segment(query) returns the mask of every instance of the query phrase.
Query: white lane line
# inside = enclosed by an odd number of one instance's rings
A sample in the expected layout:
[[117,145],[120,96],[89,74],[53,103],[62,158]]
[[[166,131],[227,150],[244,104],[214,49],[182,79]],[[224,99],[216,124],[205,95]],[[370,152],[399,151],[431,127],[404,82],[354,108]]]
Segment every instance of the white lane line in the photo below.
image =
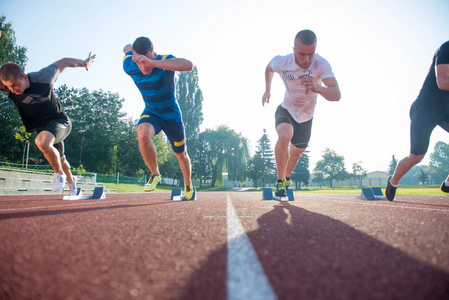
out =
[[233,206],[229,194],[227,194],[227,299],[230,300],[240,299],[249,300],[253,299],[257,300],[261,299],[270,300],[278,299],[271,286],[254,249],[246,234]]

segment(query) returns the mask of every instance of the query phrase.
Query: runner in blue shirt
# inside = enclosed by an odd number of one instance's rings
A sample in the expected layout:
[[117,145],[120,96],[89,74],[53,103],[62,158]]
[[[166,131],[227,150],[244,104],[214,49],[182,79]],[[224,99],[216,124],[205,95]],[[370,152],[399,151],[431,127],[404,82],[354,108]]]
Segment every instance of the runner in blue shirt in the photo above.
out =
[[123,62],[124,71],[131,77],[142,95],[145,107],[139,121],[137,130],[140,150],[143,158],[151,173],[151,177],[143,189],[147,192],[153,191],[161,180],[157,159],[157,152],[152,140],[160,131],[164,131],[178,160],[185,182],[185,189],[184,193],[187,200],[191,199],[193,195],[193,189],[191,183],[191,163],[185,146],[185,131],[180,109],[175,94],[175,71],[189,71],[193,70],[193,64],[188,60],[181,58],[176,58],[172,55],[159,55],[154,51],[152,42],[146,37],[138,37],[132,45],[125,45],[124,50],[125,56]]

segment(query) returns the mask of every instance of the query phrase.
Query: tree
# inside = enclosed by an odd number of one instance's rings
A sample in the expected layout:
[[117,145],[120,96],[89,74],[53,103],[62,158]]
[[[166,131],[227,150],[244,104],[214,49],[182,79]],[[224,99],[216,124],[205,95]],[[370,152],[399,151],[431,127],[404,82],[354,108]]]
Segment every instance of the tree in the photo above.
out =
[[222,175],[225,170],[228,174],[229,180],[234,180],[243,181],[245,178],[247,165],[249,157],[248,141],[239,134],[227,127],[222,125],[216,130],[212,130],[208,129],[200,134],[200,141],[202,138],[203,148],[206,154],[207,163],[210,170],[211,186],[214,186],[223,181]]
[[393,175],[396,168],[398,162],[397,161],[397,160],[393,154],[392,158],[391,162],[390,162],[388,171],[389,175]]
[[434,152],[430,156],[429,172],[431,176],[431,181],[436,183],[444,181],[447,177],[449,173],[449,144],[440,141],[435,144]]
[[256,188],[258,180],[262,180],[262,187],[265,187],[267,182],[274,181],[276,176],[275,172],[276,172],[273,152],[271,148],[270,141],[265,129],[264,128],[262,137],[258,141],[257,150],[255,154],[250,161],[249,166],[248,173],[248,177],[254,180]]
[[200,126],[203,121],[202,106],[203,98],[201,89],[199,88],[198,79],[198,74],[196,65],[191,72],[180,72],[177,79],[176,86],[176,96],[178,100],[182,114],[183,121],[185,126],[186,136],[189,140],[193,140],[197,139],[200,130]]
[[338,181],[346,179],[349,176],[345,168],[344,160],[344,156],[337,155],[335,151],[330,149],[326,148],[324,152],[323,157],[321,160],[317,162],[314,172],[316,176],[320,176],[326,180],[331,188],[333,187],[333,180]]
[[359,163],[353,163],[352,168],[353,171],[352,176],[358,180],[359,182],[359,186],[362,187],[362,184],[364,179],[367,175],[367,171],[362,167],[361,162],[357,162]]
[[424,185],[427,181],[428,176],[428,172],[425,171],[424,168],[420,168],[422,169],[418,172],[418,178],[419,182],[420,182]]
[[[22,124],[19,114],[14,104],[4,94],[0,92],[0,150],[0,160],[19,163],[22,157],[22,149],[21,142],[15,138],[15,132],[17,132]],[[7,62],[14,62],[25,68],[27,60],[26,54],[27,50],[25,47],[16,45],[16,40],[15,33],[10,23],[6,22],[6,17],[3,15],[0,16],[0,29],[2,32],[0,40],[0,65]]]
[[[84,166],[87,170],[100,173],[114,173],[115,165],[113,147],[118,145],[119,137],[126,126],[126,114],[121,112],[122,104],[124,100],[117,94],[109,92],[106,93],[101,90],[91,92],[85,88],[80,89],[70,88],[64,85],[55,90],[56,94],[65,108],[66,112],[72,121],[72,132],[65,140],[65,148],[68,160],[73,162],[75,158],[79,158],[79,164]],[[117,153],[117,159],[121,155]]]
[[296,189],[300,189],[301,185],[301,181],[304,185],[308,185],[310,179],[309,164],[309,157],[307,153],[309,151],[305,151],[301,156],[298,162],[298,163],[295,167],[291,176],[291,178],[295,183]]
[[192,177],[195,178],[200,179],[200,187],[207,174],[207,164],[205,163],[204,144],[199,138],[200,126],[203,121],[202,106],[203,99],[202,92],[199,86],[198,72],[196,66],[195,66],[191,72],[182,72],[178,73],[176,85],[176,96],[178,100],[182,114],[183,121],[185,126],[186,140],[187,149],[191,160],[192,168]]
[[25,127],[26,126],[20,126],[16,133],[15,134],[15,138],[23,143],[23,150],[22,165],[26,164],[25,163],[25,161],[26,147],[29,146],[29,142],[31,135],[31,133],[27,133]]

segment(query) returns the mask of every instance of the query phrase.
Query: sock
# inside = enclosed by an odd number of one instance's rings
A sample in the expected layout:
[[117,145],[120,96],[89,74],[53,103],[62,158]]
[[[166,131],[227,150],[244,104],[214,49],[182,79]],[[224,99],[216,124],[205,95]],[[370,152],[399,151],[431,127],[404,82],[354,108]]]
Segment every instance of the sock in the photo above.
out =
[[444,183],[446,187],[449,187],[449,181],[445,181],[445,183]]
[[389,181],[391,185],[392,186],[396,188],[399,186],[397,185],[395,185],[391,183],[391,178],[390,181]]
[[290,177],[286,177],[286,180],[289,181],[290,179]]

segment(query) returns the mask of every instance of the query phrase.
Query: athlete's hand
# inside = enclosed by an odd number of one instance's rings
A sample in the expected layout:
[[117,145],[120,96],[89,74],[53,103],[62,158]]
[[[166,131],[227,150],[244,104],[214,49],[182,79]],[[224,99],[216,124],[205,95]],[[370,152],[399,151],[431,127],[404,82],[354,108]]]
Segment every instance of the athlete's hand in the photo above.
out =
[[314,80],[315,79],[311,76],[304,76],[301,78],[301,82],[306,89],[306,95],[307,95],[309,91],[316,92],[317,92],[317,86],[318,86]]
[[266,91],[263,96],[262,99],[262,105],[264,106],[265,103],[269,103],[269,102],[271,95],[269,91]]
[[87,72],[88,70],[88,69],[93,62],[96,57],[96,54],[95,54],[91,56],[91,52],[90,52],[88,57],[85,61],[86,65],[85,67]]
[[132,57],[133,61],[136,62],[136,63],[141,71],[144,75],[148,75],[151,74],[154,68],[154,67],[153,63],[156,61],[152,60],[144,55],[134,53]]
[[132,60],[138,64],[139,65],[140,65],[148,67],[153,67],[153,63],[154,61],[144,55],[134,53],[132,57]]

